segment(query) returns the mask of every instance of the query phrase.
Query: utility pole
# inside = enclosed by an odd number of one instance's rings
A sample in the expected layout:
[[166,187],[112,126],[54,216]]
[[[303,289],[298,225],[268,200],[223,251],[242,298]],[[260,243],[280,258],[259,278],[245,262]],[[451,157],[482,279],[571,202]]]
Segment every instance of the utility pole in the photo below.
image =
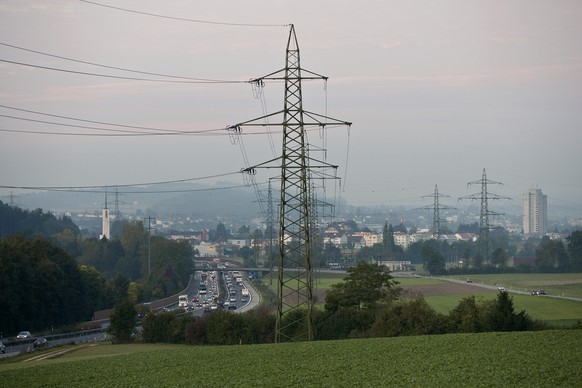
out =
[[[302,80],[311,79],[328,80],[326,77],[301,68],[300,63],[300,53],[294,26],[291,25],[287,44],[285,68],[250,82],[261,88],[265,80],[285,81],[284,107],[281,111],[241,123],[227,127],[228,131],[239,132],[243,126],[266,126],[279,125],[283,127],[283,143],[281,156],[261,164],[247,168],[241,171],[248,174],[255,174],[257,168],[280,168],[279,245],[277,297],[276,342],[313,340],[312,316],[314,301],[313,284],[311,212],[310,187],[311,173],[317,169],[338,171],[336,166],[308,157],[305,126],[312,126],[323,128],[327,125],[351,125],[351,123],[334,119],[304,110],[302,98]],[[266,124],[260,120],[276,116],[283,115],[280,124]]]
[[148,216],[148,217],[144,219],[144,223],[146,219],[148,222],[148,228],[147,226],[148,234],[148,277],[150,276],[151,270],[151,231],[152,227],[151,226],[151,222],[154,221],[155,223],[155,219],[150,216]]
[[476,185],[481,185],[481,192],[458,198],[462,200],[468,199],[473,200],[480,200],[481,206],[480,211],[479,234],[479,240],[480,252],[484,261],[489,261],[489,244],[490,246],[489,232],[491,228],[489,222],[489,215],[499,215],[500,213],[493,212],[488,210],[488,200],[512,199],[511,198],[491,193],[488,192],[488,185],[496,184],[497,185],[501,185],[503,183],[487,179],[486,170],[484,167],[482,174],[482,178],[468,183],[467,186]]

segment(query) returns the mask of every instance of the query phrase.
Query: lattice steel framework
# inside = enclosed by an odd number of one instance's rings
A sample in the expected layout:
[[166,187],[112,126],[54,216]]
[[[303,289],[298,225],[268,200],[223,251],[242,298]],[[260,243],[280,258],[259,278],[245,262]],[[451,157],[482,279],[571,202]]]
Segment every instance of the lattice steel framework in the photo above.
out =
[[[242,126],[266,126],[281,125],[283,129],[282,156],[261,164],[244,169],[243,172],[254,174],[256,168],[271,168],[270,163],[279,162],[280,176],[279,231],[278,240],[278,280],[276,334],[276,342],[313,340],[312,314],[314,302],[312,252],[312,216],[315,194],[310,183],[315,169],[332,169],[336,171],[337,167],[328,163],[310,158],[308,154],[305,126],[350,125],[352,124],[304,110],[302,99],[302,80],[311,79],[327,80],[328,78],[300,68],[300,53],[294,26],[291,25],[287,44],[285,68],[263,77],[251,80],[256,86],[263,86],[265,80],[284,80],[285,86],[284,107],[281,111],[241,123],[226,127],[231,131],[240,132]],[[257,122],[281,114],[283,120],[278,124]],[[318,179],[325,179],[322,173],[318,173]]]
[[[440,239],[442,235],[440,226],[442,221],[440,217],[440,210],[447,210],[455,208],[440,204],[440,198],[446,198],[450,197],[450,196],[439,193],[438,189],[438,185],[435,184],[434,194],[430,195],[423,196],[423,198],[429,197],[433,198],[433,205],[424,207],[421,209],[429,209],[433,210],[433,225],[432,227],[433,235],[436,236],[436,241],[440,243]],[[440,244],[439,247],[440,250]]]
[[493,212],[488,210],[488,200],[511,199],[511,198],[488,192],[488,185],[496,184],[497,185],[501,185],[503,183],[487,179],[486,170],[484,167],[482,174],[482,178],[476,181],[468,182],[467,186],[476,185],[481,185],[481,192],[459,198],[459,200],[467,199],[476,200],[480,200],[481,205],[480,209],[479,240],[480,252],[484,261],[489,261],[490,232],[491,228],[489,221],[489,216],[494,215],[498,215],[501,213]]

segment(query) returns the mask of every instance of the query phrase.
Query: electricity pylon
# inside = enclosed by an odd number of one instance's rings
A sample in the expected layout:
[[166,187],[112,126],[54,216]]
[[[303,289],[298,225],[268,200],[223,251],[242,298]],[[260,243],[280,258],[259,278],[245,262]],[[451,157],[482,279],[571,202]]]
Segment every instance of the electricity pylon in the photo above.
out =
[[488,210],[488,200],[512,199],[511,198],[487,192],[487,186],[493,184],[501,185],[503,183],[487,179],[485,167],[484,167],[481,179],[467,183],[467,186],[476,185],[481,185],[481,192],[459,198],[459,200],[463,200],[468,199],[475,200],[479,199],[481,203],[480,213],[479,234],[479,238],[480,252],[484,261],[489,261],[489,247],[490,243],[489,236],[489,232],[491,228],[489,222],[489,215],[499,215],[500,213],[493,212]]
[[[351,125],[351,123],[335,119],[304,110],[302,102],[302,80],[315,79],[328,80],[326,77],[301,68],[300,63],[300,53],[294,26],[291,24],[286,51],[286,63],[285,68],[250,81],[261,88],[265,80],[283,80],[285,85],[284,108],[280,111],[238,124],[226,127],[231,131],[240,132],[242,126],[269,126],[278,125],[283,126],[282,155],[261,164],[243,169],[242,172],[254,174],[257,168],[280,168],[280,196],[278,246],[279,250],[278,267],[276,333],[275,342],[313,340],[312,314],[314,302],[312,254],[312,202],[310,181],[316,169],[332,169],[335,173],[337,166],[308,157],[305,126],[323,127],[333,124]],[[282,114],[282,120],[279,124],[264,123],[264,119],[271,118]],[[327,173],[318,173],[320,178],[325,179]]]
[[[433,209],[433,227],[432,229],[433,233],[436,237],[438,244],[440,242],[441,232],[440,223],[441,225],[440,211],[441,209],[446,210],[455,208],[440,204],[440,198],[446,197],[450,197],[450,196],[439,193],[438,189],[438,185],[435,184],[435,189],[433,195],[427,195],[422,197],[424,198],[431,197],[435,200],[432,206],[426,206],[420,209]],[[440,243],[438,248],[440,249]]]

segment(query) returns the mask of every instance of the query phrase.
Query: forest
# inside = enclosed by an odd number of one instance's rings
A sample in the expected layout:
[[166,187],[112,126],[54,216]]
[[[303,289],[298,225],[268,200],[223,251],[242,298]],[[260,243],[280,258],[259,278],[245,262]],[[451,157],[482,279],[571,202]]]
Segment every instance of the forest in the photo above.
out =
[[94,311],[112,307],[126,298],[135,302],[147,301],[176,293],[185,288],[188,282],[193,252],[189,244],[156,237],[149,238],[142,222],[126,222],[120,225],[121,237],[112,239],[82,238],[78,227],[67,217],[58,218],[39,209],[32,211],[23,210],[0,202],[0,296],[0,310],[0,332],[7,336],[22,330],[39,331],[72,325],[92,319]]

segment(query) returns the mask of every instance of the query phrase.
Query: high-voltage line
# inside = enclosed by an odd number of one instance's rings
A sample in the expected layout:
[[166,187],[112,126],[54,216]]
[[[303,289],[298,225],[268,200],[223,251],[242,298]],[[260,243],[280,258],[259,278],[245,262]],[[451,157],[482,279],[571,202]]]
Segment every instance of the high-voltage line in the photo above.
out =
[[503,183],[487,179],[486,170],[484,167],[482,174],[482,178],[468,183],[467,186],[476,185],[481,185],[481,192],[458,198],[462,200],[468,199],[473,200],[480,200],[481,206],[480,211],[479,234],[479,240],[480,252],[484,261],[489,261],[489,247],[490,243],[489,234],[491,227],[489,223],[489,216],[495,215],[499,215],[499,213],[493,212],[488,210],[488,200],[512,199],[511,198],[503,196],[497,194],[489,193],[487,187],[492,184],[502,185]]
[[[279,228],[278,243],[279,252],[278,269],[276,331],[275,342],[313,340],[312,314],[314,305],[312,251],[313,238],[312,234],[313,200],[310,183],[313,176],[323,179],[328,177],[326,170],[331,169],[337,172],[337,166],[309,157],[307,150],[306,133],[305,126],[316,126],[323,128],[327,125],[352,124],[304,110],[302,102],[302,80],[317,79],[328,80],[326,77],[301,68],[300,63],[300,53],[294,26],[291,25],[287,44],[285,68],[253,80],[260,84],[267,80],[283,80],[285,84],[284,108],[280,111],[255,119],[227,127],[229,131],[240,132],[243,126],[267,126],[279,125],[283,127],[283,140],[281,156],[258,165],[246,168],[242,172],[254,174],[257,168],[277,168],[281,171],[280,182]],[[264,119],[283,115],[279,124],[265,124]]]

